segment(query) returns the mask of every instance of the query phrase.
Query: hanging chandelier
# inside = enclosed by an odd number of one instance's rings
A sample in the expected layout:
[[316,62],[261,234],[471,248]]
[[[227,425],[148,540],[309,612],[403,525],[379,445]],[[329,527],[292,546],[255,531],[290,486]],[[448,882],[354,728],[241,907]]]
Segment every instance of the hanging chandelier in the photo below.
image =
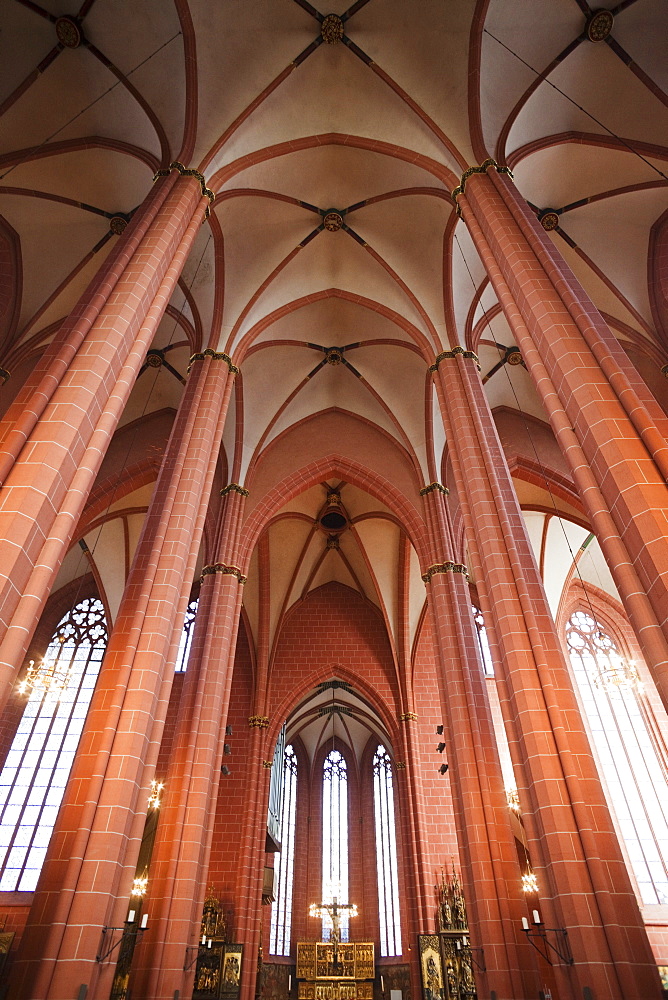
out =
[[640,678],[635,661],[626,659],[619,655],[614,656],[610,654],[603,660],[597,657],[596,670],[594,677],[594,683],[601,689],[610,691],[633,690],[642,693],[644,686]]
[[152,779],[151,786],[151,792],[148,801],[148,805],[149,809],[158,809],[161,804],[161,794],[165,787],[164,783]]
[[539,889],[536,875],[533,871],[529,870],[522,875],[522,890],[526,893],[538,893]]
[[134,878],[131,892],[131,896],[141,898],[145,896],[148,888],[148,872],[146,867],[141,876]]
[[61,659],[62,647],[66,640],[65,635],[60,635],[56,640],[61,644],[56,653],[48,654],[37,664],[35,660],[30,660],[24,678],[18,686],[18,694],[31,696],[34,691],[41,692],[43,696],[47,694],[59,699],[70,684],[72,669],[72,659],[65,666],[61,665]]

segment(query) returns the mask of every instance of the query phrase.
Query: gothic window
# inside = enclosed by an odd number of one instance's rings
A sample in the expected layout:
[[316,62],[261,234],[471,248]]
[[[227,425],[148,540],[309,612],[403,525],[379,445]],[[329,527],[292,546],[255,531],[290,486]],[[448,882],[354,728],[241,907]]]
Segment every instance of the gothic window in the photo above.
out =
[[391,759],[384,746],[379,744],[373,759],[374,804],[380,935],[380,953],[382,957],[396,956],[402,954],[399,905],[394,799]]
[[666,761],[657,751],[657,745],[648,726],[648,707],[635,666],[622,655],[616,641],[590,613],[579,609],[568,621],[566,635],[570,658],[604,779],[642,899],[645,904],[668,904],[668,787]]
[[0,776],[0,890],[31,891],[35,889],[75,755],[107,643],[107,632],[103,605],[96,599],[85,599],[62,618],[46,652],[45,662],[54,662],[57,672],[66,674],[67,681],[60,695],[34,686]]
[[277,875],[278,885],[276,899],[272,905],[269,954],[286,956],[290,954],[294,861],[297,782],[297,760],[293,747],[289,744],[285,749],[283,757],[283,789],[281,811],[281,850],[277,857]]
[[[322,901],[329,904],[336,896],[339,902],[348,903],[348,805],[347,768],[345,760],[339,751],[333,749],[326,758],[323,768],[322,887]],[[342,941],[347,941],[349,934],[349,916],[346,912],[340,918],[340,933]],[[322,941],[330,940],[331,921],[323,917]]]
[[186,670],[191,649],[194,626],[198,605],[198,598],[189,602],[185,616],[183,629],[176,661],[175,672],[185,672]]
[[472,604],[472,609],[474,620],[476,626],[480,653],[484,669],[485,676],[490,677],[494,677],[494,669],[482,613],[480,609]]

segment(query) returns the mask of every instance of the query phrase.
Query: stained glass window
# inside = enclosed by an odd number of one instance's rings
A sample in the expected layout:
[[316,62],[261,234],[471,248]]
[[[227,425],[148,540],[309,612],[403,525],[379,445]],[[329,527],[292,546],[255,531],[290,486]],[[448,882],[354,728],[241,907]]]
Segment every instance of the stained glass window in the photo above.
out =
[[185,672],[186,670],[191,649],[194,626],[198,605],[198,599],[190,601],[185,616],[183,629],[176,661],[175,672]]
[[584,710],[601,768],[602,774],[643,902],[647,904],[668,904],[668,785],[665,760],[658,754],[651,724],[649,707],[635,666],[622,655],[616,641],[590,613],[580,610],[572,615],[566,627],[568,649]]
[[396,843],[394,797],[391,759],[384,746],[379,745],[373,759],[374,805],[380,933],[380,953],[382,957],[396,956],[402,954],[398,888],[397,853]]
[[65,789],[86,717],[107,643],[107,632],[103,605],[96,599],[85,599],[63,617],[46,652],[45,661],[53,661],[58,672],[67,672],[67,683],[60,695],[37,688],[32,690],[0,776],[0,890],[31,891],[35,889]]
[[290,951],[294,866],[296,800],[297,792],[297,760],[292,744],[285,747],[283,762],[283,789],[281,811],[281,850],[277,857],[277,879],[278,885],[276,899],[272,904],[270,938],[270,954],[288,956]]
[[[347,770],[345,759],[339,751],[333,749],[326,758],[323,768],[323,816],[322,839],[323,860],[322,869],[322,902],[329,903],[336,897],[340,903],[348,903],[348,803]],[[340,918],[340,931],[341,941],[349,941],[349,916],[345,912]],[[329,917],[323,917],[322,941],[329,940],[332,927]]]
[[483,615],[479,608],[472,604],[472,609],[474,620],[476,626],[480,652],[484,670],[485,676],[494,677],[494,668],[485,627]]

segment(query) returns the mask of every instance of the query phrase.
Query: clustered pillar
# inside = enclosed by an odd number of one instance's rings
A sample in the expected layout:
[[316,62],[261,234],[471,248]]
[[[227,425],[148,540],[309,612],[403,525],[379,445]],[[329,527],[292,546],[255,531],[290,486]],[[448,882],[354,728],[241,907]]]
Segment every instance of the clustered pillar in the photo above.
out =
[[[472,352],[454,347],[432,365],[471,560],[500,660],[497,682],[544,918],[568,932],[575,963],[554,967],[552,983],[561,1000],[580,998],[586,988],[611,1000],[645,1000],[660,996],[656,969],[504,457]],[[96,689],[13,975],[14,994],[40,1000],[68,1000],[85,984],[89,1000],[109,996],[115,963],[96,962],[103,928],[124,926],[179,645],[236,369],[228,356],[209,350],[195,355]],[[212,197],[201,176],[174,163],[159,181],[11,406],[0,432],[0,697],[7,696],[131,390]],[[668,444],[668,421],[504,174],[491,162],[468,172],[454,195],[546,406],[635,626],[668,705]],[[151,868],[151,950],[137,950],[132,994],[145,1000],[169,1000],[193,987],[186,952],[196,945],[207,875],[244,578],[238,564],[246,490],[234,483],[223,489],[214,562],[203,569],[198,617]],[[537,995],[536,961],[521,933],[520,880],[463,564],[456,560],[443,486],[432,484],[422,491],[430,559],[424,573],[439,655],[439,680],[452,772],[458,838],[476,944],[484,948],[488,972],[481,982],[501,1000]],[[251,716],[250,776],[236,890],[245,903],[237,932],[250,957],[258,954],[263,838],[271,761],[264,715]],[[408,770],[400,780],[407,806],[402,821],[413,851],[414,921],[426,932],[431,915],[417,819],[422,813],[410,692],[406,687],[401,748]],[[241,998],[251,1000],[255,986],[247,962]]]

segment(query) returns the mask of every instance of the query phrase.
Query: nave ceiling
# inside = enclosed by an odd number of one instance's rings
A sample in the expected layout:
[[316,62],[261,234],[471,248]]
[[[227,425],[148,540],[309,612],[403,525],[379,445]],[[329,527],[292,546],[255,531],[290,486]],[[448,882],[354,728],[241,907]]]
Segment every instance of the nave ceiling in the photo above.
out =
[[[320,11],[305,0],[142,0],[84,0],[82,7],[54,0],[5,0],[3,15],[4,56],[0,66],[0,253],[6,277],[0,285],[0,365],[13,373],[2,392],[8,400],[107,255],[123,222],[144,201],[156,170],[176,159],[201,170],[217,196],[208,223],[203,226],[120,424],[131,464],[146,441],[135,429],[148,420],[161,427],[179,404],[190,354],[207,346],[227,352],[240,367],[226,428],[221,478],[263,491],[328,453],[361,465],[375,448],[386,479],[416,493],[427,482],[447,479],[446,445],[428,367],[438,352],[460,343],[478,352],[494,412],[518,415],[538,443],[546,416],[525,369],[505,362],[513,340],[467,232],[454,213],[450,192],[466,167],[491,156],[510,165],[520,191],[538,212],[551,207],[559,217],[554,242],[651,385],[666,357],[668,330],[653,294],[650,247],[660,239],[667,187],[668,81],[662,42],[668,33],[668,11],[662,0],[627,0],[616,5],[611,35],[591,42],[586,28],[593,9],[583,0],[414,0],[333,1]],[[384,616],[398,664],[409,661],[425,600],[414,538],[380,489],[368,493],[340,467],[274,512],[251,561],[245,611],[252,636],[265,627],[270,648],[285,611],[316,588],[334,580],[356,590]],[[62,569],[61,584],[92,560],[111,612],[118,606],[124,577],[150,495],[150,476],[81,528],[90,556],[75,548]],[[521,481],[521,501],[538,516],[578,514],[574,497]],[[350,522],[334,548],[314,525],[330,488],[338,487]],[[322,39],[323,14],[342,16],[344,36],[336,45]],[[151,444],[156,464],[166,436],[162,430]],[[263,626],[258,593],[270,594]]]

